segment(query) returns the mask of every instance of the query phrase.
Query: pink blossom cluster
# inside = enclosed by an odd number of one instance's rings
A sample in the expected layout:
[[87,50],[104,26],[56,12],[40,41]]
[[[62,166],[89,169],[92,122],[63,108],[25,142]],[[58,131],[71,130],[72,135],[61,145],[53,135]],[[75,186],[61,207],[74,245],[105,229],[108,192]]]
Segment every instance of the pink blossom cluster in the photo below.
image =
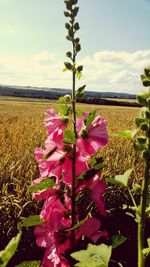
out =
[[[47,138],[45,142],[45,149],[37,148],[35,151],[35,156],[39,166],[40,177],[33,181],[33,185],[37,184],[46,178],[55,177],[55,185],[51,188],[40,191],[36,191],[33,195],[33,199],[45,201],[40,215],[43,220],[42,224],[36,226],[35,231],[37,245],[46,248],[41,267],[65,267],[70,266],[65,255],[68,250],[71,249],[71,223],[71,200],[72,160],[72,156],[73,144],[64,144],[64,132],[67,126],[66,120],[58,113],[51,109],[46,112],[48,117],[44,122],[47,133]],[[75,229],[75,245],[85,237],[95,243],[98,241],[101,236],[107,237],[107,232],[101,229],[101,222],[92,213],[92,207],[94,206],[101,216],[105,216],[106,212],[104,204],[103,195],[105,191],[105,184],[100,178],[100,171],[95,171],[90,179],[77,179],[84,173],[90,171],[89,159],[99,151],[99,150],[107,145],[108,139],[106,124],[105,119],[97,115],[88,127],[85,123],[89,113],[84,113],[82,117],[76,119],[76,130],[77,134],[76,141],[76,155],[75,164],[76,182],[75,186],[76,202],[76,216],[75,214],[76,223],[82,221],[81,225]]]

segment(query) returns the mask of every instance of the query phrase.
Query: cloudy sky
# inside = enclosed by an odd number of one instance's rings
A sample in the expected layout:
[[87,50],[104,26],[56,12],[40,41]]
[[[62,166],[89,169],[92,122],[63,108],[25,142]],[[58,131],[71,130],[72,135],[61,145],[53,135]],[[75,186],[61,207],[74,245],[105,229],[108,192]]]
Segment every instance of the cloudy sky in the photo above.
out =
[[[143,90],[140,79],[140,75],[143,71],[143,67],[150,65],[150,33],[149,29],[150,21],[150,0],[79,0],[80,11],[77,18],[81,28],[78,34],[81,40],[82,50],[79,54],[78,58],[78,62],[84,64],[84,75],[79,84],[87,84],[87,90],[104,91],[113,91],[135,93]],[[62,72],[63,67],[63,63],[66,59],[65,54],[69,49],[70,43],[65,39],[66,31],[64,25],[66,20],[63,14],[65,6],[63,0],[0,0],[0,84],[11,85],[38,86],[66,88],[71,88],[71,74]]]

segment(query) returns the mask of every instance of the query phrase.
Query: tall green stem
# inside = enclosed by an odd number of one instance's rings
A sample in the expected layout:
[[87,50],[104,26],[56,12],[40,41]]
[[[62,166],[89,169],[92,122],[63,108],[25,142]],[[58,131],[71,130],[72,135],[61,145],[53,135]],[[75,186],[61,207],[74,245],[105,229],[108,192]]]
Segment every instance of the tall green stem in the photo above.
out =
[[[75,143],[73,145],[73,149],[72,166],[72,207],[71,211],[72,221],[72,227],[74,226],[75,222],[75,181],[76,173],[75,169],[76,165],[76,109],[75,102],[76,100],[75,91],[76,73],[74,69],[73,68],[72,77],[72,115],[73,127],[75,138]],[[72,61],[74,66],[76,58],[75,50],[74,39],[74,35],[73,38],[73,42],[72,40],[73,50],[73,57]],[[71,233],[72,235],[72,245],[74,245],[74,240],[75,234],[73,229]],[[73,27],[73,21],[72,23],[72,29]]]
[[150,176],[150,162],[149,160],[145,160],[145,165],[144,176],[142,186],[141,196],[140,207],[140,216],[138,224],[138,267],[144,267],[145,265],[145,258],[142,252],[145,246],[145,214],[147,201],[148,187]]
[[[148,191],[148,187],[150,180],[150,159],[149,155],[150,151],[150,119],[149,117],[148,129],[146,132],[148,148],[147,147],[148,157],[147,154],[144,160],[144,176],[142,184],[141,193],[140,208],[139,213],[138,230],[138,267],[144,267],[145,265],[145,257],[142,251],[144,249],[145,245],[145,229],[146,211],[147,201]],[[149,114],[150,112],[150,107],[149,109]],[[149,93],[150,95],[150,91],[149,89]]]

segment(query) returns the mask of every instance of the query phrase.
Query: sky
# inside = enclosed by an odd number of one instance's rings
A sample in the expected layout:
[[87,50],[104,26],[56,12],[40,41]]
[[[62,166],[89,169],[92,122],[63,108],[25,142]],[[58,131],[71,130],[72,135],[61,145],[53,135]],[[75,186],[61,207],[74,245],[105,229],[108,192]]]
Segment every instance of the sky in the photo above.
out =
[[[139,76],[143,71],[144,67],[150,65],[150,33],[149,29],[150,21],[150,0],[78,0],[78,4],[80,8],[77,18],[81,28],[76,35],[80,38],[82,49],[77,58],[77,62],[84,65],[84,70],[82,79],[77,82],[77,87],[86,84],[86,90],[101,91],[113,91],[120,92],[137,93],[144,90]],[[62,71],[64,67],[63,62],[67,60],[65,54],[71,47],[71,43],[67,41],[65,37],[67,33],[64,25],[67,20],[64,16],[65,5],[63,0],[0,0],[0,84],[59,88],[71,88],[71,73]]]

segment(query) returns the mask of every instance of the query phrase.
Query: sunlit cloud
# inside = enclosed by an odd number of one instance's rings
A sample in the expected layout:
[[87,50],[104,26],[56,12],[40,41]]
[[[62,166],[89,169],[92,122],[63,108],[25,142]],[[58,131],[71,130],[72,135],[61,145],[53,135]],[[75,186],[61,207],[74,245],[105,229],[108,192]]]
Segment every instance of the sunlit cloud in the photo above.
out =
[[[142,85],[140,79],[140,75],[143,71],[143,68],[150,64],[150,50],[139,50],[131,53],[124,51],[109,51],[106,50],[97,52],[91,56],[88,56],[82,59],[79,63],[84,65],[84,74],[82,80],[77,82],[77,86],[83,84],[87,84],[87,90],[100,91],[112,91],[121,92],[136,93],[142,90]],[[47,51],[42,51],[41,53],[33,55],[32,57],[22,57],[11,55],[0,55],[0,70],[1,84],[12,85],[26,85],[43,87],[60,88],[71,88],[71,76],[70,72],[63,72],[63,62],[58,59],[56,55],[52,54]]]

